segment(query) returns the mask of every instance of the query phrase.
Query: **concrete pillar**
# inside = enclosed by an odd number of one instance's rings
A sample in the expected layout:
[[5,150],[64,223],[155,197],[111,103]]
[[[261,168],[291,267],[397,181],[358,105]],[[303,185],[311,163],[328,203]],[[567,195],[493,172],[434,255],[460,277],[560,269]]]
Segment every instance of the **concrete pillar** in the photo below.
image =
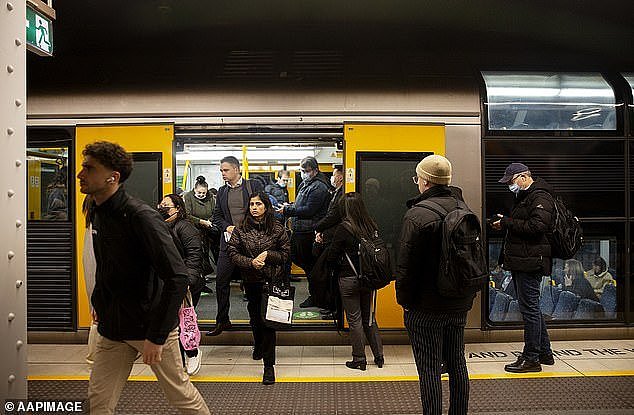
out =
[[26,4],[24,0],[0,0],[0,98],[0,183],[0,394],[1,404],[6,398],[19,399],[27,399],[26,266],[26,108]]

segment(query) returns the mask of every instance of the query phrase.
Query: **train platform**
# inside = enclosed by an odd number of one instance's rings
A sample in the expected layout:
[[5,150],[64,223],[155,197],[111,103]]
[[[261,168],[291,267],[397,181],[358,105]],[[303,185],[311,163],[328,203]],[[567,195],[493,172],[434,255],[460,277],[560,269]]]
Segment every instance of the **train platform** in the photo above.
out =
[[[221,414],[413,414],[422,412],[416,369],[410,345],[385,345],[385,366],[381,369],[370,363],[366,371],[350,370],[343,363],[350,358],[350,346],[277,346],[276,385],[261,386],[262,362],[251,360],[251,346],[202,346],[203,364],[199,374],[192,378],[213,412]],[[541,373],[513,374],[503,371],[504,364],[514,361],[522,347],[522,343],[487,343],[467,344],[465,352],[471,381],[470,414],[634,414],[634,339],[626,340],[570,341],[554,341],[555,366],[544,366]],[[85,399],[90,367],[85,363],[86,345],[32,344],[28,348],[29,399]],[[177,412],[167,404],[149,367],[139,362],[134,366],[117,408],[117,414],[169,414]],[[448,409],[448,378],[443,375],[444,411]],[[372,355],[368,349],[369,363]]]

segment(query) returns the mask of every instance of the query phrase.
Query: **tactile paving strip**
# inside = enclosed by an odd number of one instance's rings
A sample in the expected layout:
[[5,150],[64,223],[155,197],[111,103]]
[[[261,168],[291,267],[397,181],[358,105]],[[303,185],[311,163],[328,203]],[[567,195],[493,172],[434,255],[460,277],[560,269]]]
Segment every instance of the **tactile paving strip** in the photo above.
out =
[[[418,382],[400,382],[281,383],[271,386],[264,386],[258,383],[231,383],[199,382],[195,383],[214,414],[311,414],[356,414],[360,415],[381,414],[418,414],[422,412]],[[634,414],[634,377],[569,377],[556,378],[472,380],[469,413],[493,414],[562,414],[583,413],[606,414]],[[168,404],[156,382],[127,382],[115,413],[123,415],[160,414],[178,414]],[[86,399],[87,381],[29,381],[29,399]],[[444,412],[448,411],[448,382],[443,381]]]

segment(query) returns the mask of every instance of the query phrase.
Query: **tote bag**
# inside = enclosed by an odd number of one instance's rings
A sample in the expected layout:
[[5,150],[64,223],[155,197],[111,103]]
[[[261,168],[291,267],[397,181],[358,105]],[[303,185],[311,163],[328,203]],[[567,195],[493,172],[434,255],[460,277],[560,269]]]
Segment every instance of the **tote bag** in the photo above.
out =
[[266,283],[263,288],[261,314],[266,326],[275,329],[283,329],[291,327],[295,292],[295,288],[288,283],[284,283],[280,281]]
[[194,350],[198,348],[201,336],[197,321],[197,317],[192,301],[191,293],[188,288],[186,296],[180,309],[179,310],[179,322],[180,332],[179,336],[181,344],[185,350]]

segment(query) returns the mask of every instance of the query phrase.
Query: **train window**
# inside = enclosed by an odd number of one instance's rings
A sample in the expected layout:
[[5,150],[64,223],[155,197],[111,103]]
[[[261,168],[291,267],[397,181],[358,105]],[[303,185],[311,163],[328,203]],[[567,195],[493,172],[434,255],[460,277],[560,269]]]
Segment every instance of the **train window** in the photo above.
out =
[[61,147],[57,148],[27,148],[28,186],[28,220],[70,221],[69,213],[68,190],[69,185],[68,170],[68,147]]
[[542,73],[520,72],[482,72],[486,88],[486,110],[489,130],[586,130],[615,131],[617,126],[616,102],[614,91],[605,79],[598,73]]
[[623,73],[622,75],[629,85],[631,90],[631,96],[630,103],[628,104],[630,115],[630,132],[634,134],[634,77],[634,72],[630,73]]
[[157,206],[162,197],[162,154],[159,152],[132,152],[134,164],[134,168],[130,176],[125,183],[126,191],[130,194],[146,202],[151,206]]
[[[540,308],[546,319],[554,321],[573,321],[614,320],[620,318],[623,301],[619,298],[625,294],[625,275],[622,261],[623,237],[622,225],[595,223],[584,223],[583,227],[586,234],[583,245],[573,259],[565,260],[554,258],[551,274],[543,276],[541,286]],[[499,264],[504,243],[501,237],[489,238],[490,280],[488,290],[488,303],[489,320],[494,323],[505,322],[521,322],[522,318],[519,309],[518,298],[511,271],[504,270]],[[561,297],[563,291],[569,292]]]

